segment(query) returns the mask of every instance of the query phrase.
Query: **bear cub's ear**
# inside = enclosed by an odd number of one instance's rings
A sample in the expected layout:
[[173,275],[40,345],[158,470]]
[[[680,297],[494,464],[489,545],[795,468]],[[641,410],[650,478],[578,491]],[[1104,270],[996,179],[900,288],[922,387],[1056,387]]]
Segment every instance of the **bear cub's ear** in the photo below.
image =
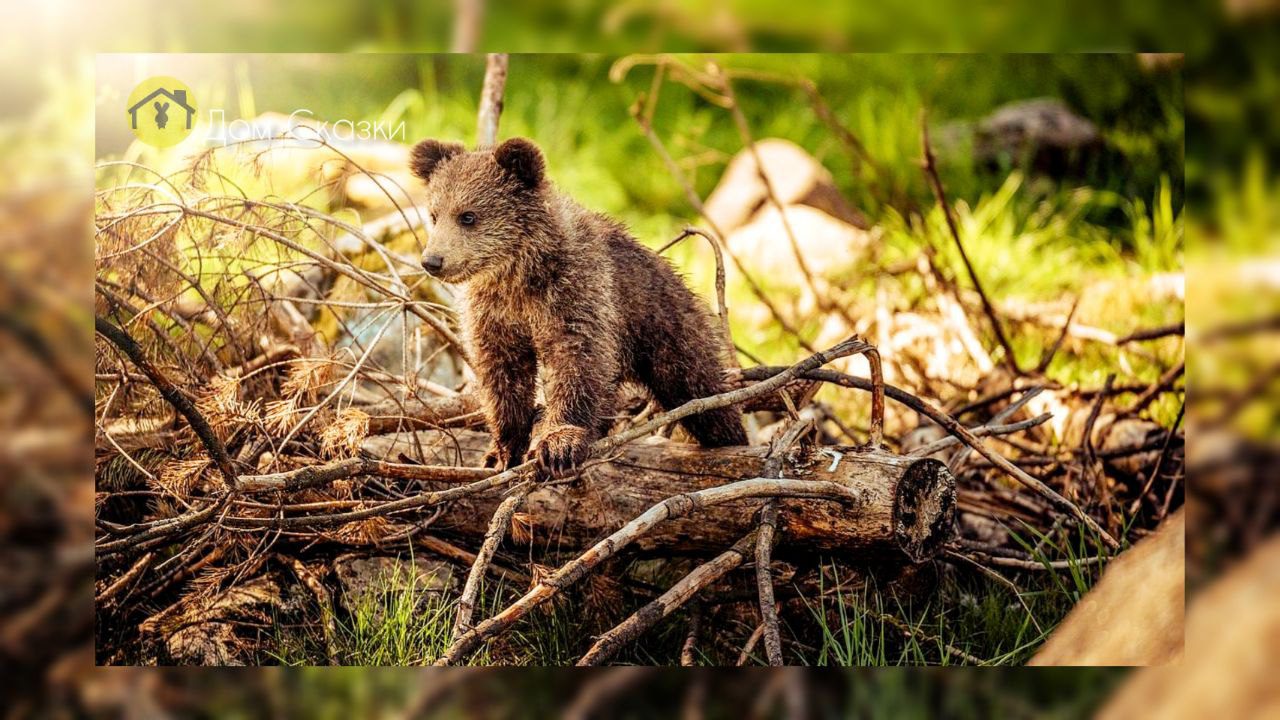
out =
[[537,187],[542,181],[545,169],[543,154],[532,141],[524,138],[512,138],[502,143],[494,150],[495,158],[499,166],[508,172],[524,186],[531,189]]
[[439,141],[429,139],[420,142],[412,148],[410,159],[410,168],[412,173],[423,181],[427,181],[438,166],[444,161],[465,151],[464,146],[458,143],[443,143]]

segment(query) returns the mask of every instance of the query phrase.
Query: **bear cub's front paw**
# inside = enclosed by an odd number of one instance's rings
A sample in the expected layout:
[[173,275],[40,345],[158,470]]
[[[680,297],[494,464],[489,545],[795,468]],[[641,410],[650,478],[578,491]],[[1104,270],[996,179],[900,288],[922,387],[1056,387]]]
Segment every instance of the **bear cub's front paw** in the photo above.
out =
[[541,470],[548,473],[553,477],[559,477],[577,468],[588,458],[591,438],[585,428],[569,425],[559,425],[551,428],[542,434],[528,454],[529,459],[536,460]]
[[509,450],[496,444],[492,444],[481,461],[484,468],[495,468],[504,471],[509,469],[518,463],[512,461],[512,456]]

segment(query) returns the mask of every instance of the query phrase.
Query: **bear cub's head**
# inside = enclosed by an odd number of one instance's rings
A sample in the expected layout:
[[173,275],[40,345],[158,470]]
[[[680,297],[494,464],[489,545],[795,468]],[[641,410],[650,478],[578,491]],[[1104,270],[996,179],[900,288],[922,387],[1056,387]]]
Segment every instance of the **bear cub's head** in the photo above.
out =
[[431,226],[422,258],[423,268],[445,282],[462,283],[482,273],[501,273],[521,254],[540,213],[547,213],[544,197],[546,191],[545,164],[542,153],[530,140],[514,137],[491,149],[469,152],[460,144],[425,139],[411,150],[410,171],[426,183]]

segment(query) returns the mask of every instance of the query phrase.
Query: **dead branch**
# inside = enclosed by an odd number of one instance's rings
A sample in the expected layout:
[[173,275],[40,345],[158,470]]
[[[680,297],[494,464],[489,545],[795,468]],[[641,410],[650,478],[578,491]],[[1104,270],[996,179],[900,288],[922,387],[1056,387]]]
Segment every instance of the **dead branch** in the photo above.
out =
[[497,144],[498,124],[504,103],[504,93],[507,76],[509,59],[506,53],[491,53],[486,56],[486,67],[477,121],[477,149],[489,148]]
[[471,628],[475,604],[481,582],[493,557],[507,530],[514,514],[533,486],[532,481],[526,481],[512,488],[492,516],[489,527],[471,568],[458,604],[456,616],[450,638],[455,639]]
[[109,341],[129,358],[150,380],[162,397],[183,416],[202,443],[221,474],[228,491],[235,490],[238,476],[226,449],[203,416],[186,396],[153,365],[137,342],[125,332],[101,316],[95,316],[95,331]]
[[1116,339],[1116,345],[1122,345],[1133,342],[1152,340],[1172,336],[1183,336],[1185,333],[1185,321],[1169,325],[1160,327],[1136,331],[1126,336]]
[[936,159],[930,143],[926,116],[922,112],[921,119],[922,141],[924,158],[923,167],[927,178],[940,205],[952,238],[965,266],[971,282],[979,295],[985,312],[992,326],[994,334],[1005,355],[1005,363],[1011,372],[1016,376],[1021,374],[1013,349],[1005,334],[998,315],[982,285],[965,249],[949,202],[937,171]]
[[[661,254],[671,247],[677,244],[689,236],[697,235],[706,240],[713,253],[716,265],[715,278],[715,286],[718,314],[726,343],[732,349],[733,339],[728,315],[725,291],[726,279],[723,255],[719,243],[711,236],[705,232],[692,227],[686,227],[680,235],[657,250],[657,254]],[[740,367],[735,354],[730,353],[730,360],[735,367]]]
[[755,478],[696,492],[674,496],[643,513],[575,559],[540,581],[534,588],[495,616],[479,624],[456,640],[437,661],[437,665],[456,664],[486,639],[507,628],[566,588],[581,580],[601,563],[614,556],[655,526],[667,520],[686,516],[695,510],[737,500],[761,497],[799,497],[825,499],[844,503],[856,508],[863,504],[863,496],[838,483]]
[[[763,505],[760,514],[755,554],[757,589],[762,623],[765,628],[765,642],[770,666],[781,666],[783,662],[780,632],[774,595],[771,570],[773,542],[778,522],[778,505],[776,500],[768,498]],[[765,470],[766,476],[781,477],[786,454],[792,446],[811,426],[810,421],[796,421],[772,446]]]
[[627,643],[635,641],[645,632],[680,608],[700,591],[741,565],[748,555],[750,548],[756,544],[756,532],[753,531],[733,545],[730,549],[692,571],[659,597],[649,603],[618,625],[601,635],[581,659],[577,662],[577,666],[594,666],[605,662]]
[[[1052,418],[1051,413],[1045,413],[1037,417],[1009,424],[989,424],[974,428],[971,431],[974,437],[991,437],[1012,434],[1036,427],[1043,424]],[[928,456],[961,442],[959,438],[950,436],[912,450],[908,455],[915,456]]]

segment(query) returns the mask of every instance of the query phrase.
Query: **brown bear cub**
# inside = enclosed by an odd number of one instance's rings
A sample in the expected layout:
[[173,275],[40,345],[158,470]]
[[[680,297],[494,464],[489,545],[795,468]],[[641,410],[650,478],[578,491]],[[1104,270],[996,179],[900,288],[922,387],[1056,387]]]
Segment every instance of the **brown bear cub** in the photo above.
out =
[[[533,458],[544,471],[558,476],[585,461],[591,443],[609,431],[621,381],[643,383],[665,409],[728,390],[720,360],[727,344],[706,306],[688,289],[669,263],[638,243],[619,222],[584,208],[556,191],[546,178],[542,152],[531,142],[517,137],[489,150],[466,152],[462,145],[426,140],[413,147],[410,170],[425,182],[432,226],[421,263],[430,274],[461,289],[463,329],[486,419],[495,443],[485,463],[507,468]],[[745,445],[747,440],[738,409],[726,408],[688,417],[681,424],[704,446]],[[540,367],[546,408],[538,420],[534,401]]]

